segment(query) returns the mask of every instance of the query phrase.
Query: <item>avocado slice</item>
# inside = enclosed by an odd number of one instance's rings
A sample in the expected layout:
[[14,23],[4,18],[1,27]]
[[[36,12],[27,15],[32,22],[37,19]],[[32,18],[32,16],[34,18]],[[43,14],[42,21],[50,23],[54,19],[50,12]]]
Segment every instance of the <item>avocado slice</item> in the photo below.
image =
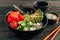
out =
[[35,11],[37,12],[34,13],[34,18],[36,22],[41,22],[41,21],[43,18],[43,12],[39,9]]

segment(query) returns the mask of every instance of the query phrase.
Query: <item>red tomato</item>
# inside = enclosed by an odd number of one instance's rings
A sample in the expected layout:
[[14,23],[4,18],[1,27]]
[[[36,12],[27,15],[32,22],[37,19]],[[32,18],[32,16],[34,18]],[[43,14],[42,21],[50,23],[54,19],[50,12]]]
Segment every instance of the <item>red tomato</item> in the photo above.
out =
[[19,13],[21,12],[18,11],[11,11],[7,18],[7,22],[10,23],[12,21],[18,21],[16,22],[21,21],[25,18]]
[[24,20],[24,17],[20,14],[18,14],[18,19],[19,17],[18,21],[20,21]]
[[9,15],[11,16],[12,22],[13,20],[18,21],[18,17],[19,11],[11,11]]
[[7,22],[9,23],[13,20],[11,20],[11,17],[10,14],[7,18]]
[[11,28],[15,29],[19,26],[18,25],[17,21],[12,21],[10,24]]

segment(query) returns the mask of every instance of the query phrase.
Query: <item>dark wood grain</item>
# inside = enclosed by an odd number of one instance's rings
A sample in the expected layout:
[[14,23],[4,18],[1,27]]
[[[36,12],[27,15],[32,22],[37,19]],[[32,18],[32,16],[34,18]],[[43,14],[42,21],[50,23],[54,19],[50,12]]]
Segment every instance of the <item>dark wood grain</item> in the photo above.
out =
[[[0,7],[0,13],[1,11],[0,18],[0,40],[23,40],[23,39],[16,37],[14,33],[8,29],[7,25],[6,25],[4,20],[5,16],[8,11],[14,9],[11,7]],[[43,32],[30,39],[24,39],[27,40],[41,40],[47,35],[51,32],[59,25],[60,25],[60,21],[58,24],[50,25],[49,25],[45,28]],[[52,11],[56,10],[58,11],[54,11],[59,14],[60,14],[59,9],[60,7],[53,7],[50,9],[48,9]],[[60,36],[57,36],[55,40],[59,40],[60,38]],[[58,35],[60,35],[59,33]]]
[[[10,31],[5,23],[4,19],[5,17],[5,15],[8,11],[13,9],[12,5],[14,4],[21,5],[21,4],[25,6],[33,6],[33,2],[38,1],[36,0],[0,0],[0,40],[23,40],[21,39],[16,37],[14,33]],[[45,28],[43,32],[34,37],[30,39],[24,39],[27,40],[41,40],[47,35],[51,32],[59,25],[60,25],[60,21],[59,23],[54,25],[50,25]],[[45,1],[47,1],[49,5],[49,7],[51,7],[49,10],[57,12],[59,15],[60,13],[60,0],[44,0]],[[59,33],[55,39],[56,40],[60,40],[60,31]],[[37,0],[39,1],[43,1],[43,0]]]
[[5,6],[12,6],[13,4],[20,5],[31,6],[33,6],[33,3],[36,1],[47,1],[48,2],[50,6],[60,6],[59,3],[60,5],[60,0],[0,0],[0,7]]

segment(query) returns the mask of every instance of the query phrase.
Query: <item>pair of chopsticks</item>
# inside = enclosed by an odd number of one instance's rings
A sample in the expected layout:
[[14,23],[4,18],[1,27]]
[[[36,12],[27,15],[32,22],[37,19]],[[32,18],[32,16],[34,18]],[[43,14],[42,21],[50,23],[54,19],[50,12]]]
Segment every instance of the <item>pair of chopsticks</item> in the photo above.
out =
[[[60,25],[42,40],[48,40],[51,36],[53,37],[50,40],[54,40],[54,38],[56,37],[60,30]],[[53,36],[52,35],[53,35]]]

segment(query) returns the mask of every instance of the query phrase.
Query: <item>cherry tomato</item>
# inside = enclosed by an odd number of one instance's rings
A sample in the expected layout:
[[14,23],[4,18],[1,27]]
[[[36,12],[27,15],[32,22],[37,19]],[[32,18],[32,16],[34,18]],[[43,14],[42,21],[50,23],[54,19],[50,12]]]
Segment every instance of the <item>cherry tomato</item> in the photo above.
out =
[[20,14],[20,12],[19,11],[11,11],[8,16],[7,18],[7,22],[10,23],[12,21],[18,21],[16,22],[21,21],[25,18]]
[[10,24],[11,28],[15,29],[19,26],[18,25],[17,21],[12,21]]

